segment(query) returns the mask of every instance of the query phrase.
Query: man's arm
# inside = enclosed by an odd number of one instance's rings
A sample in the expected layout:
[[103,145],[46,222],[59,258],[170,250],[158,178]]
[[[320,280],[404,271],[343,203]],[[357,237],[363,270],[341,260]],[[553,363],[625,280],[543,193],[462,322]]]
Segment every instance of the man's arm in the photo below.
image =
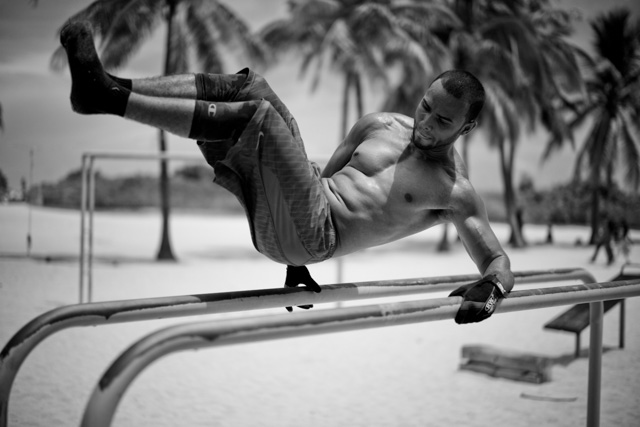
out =
[[514,282],[509,259],[498,241],[489,224],[483,202],[465,178],[455,191],[457,195],[453,199],[453,205],[449,213],[461,239],[467,251],[483,276],[480,280],[460,287],[453,291],[449,296],[461,296],[463,300],[455,317],[456,323],[461,324],[480,322],[491,316],[495,310],[500,299],[513,289]]
[[459,207],[457,212],[452,212],[452,220],[468,253],[483,277],[495,275],[508,293],[515,286],[509,258],[503,249],[490,226],[484,204],[481,199],[473,189],[467,189],[463,198],[463,206]]
[[330,177],[342,169],[350,160],[354,152],[360,144],[364,141],[371,131],[376,129],[379,122],[378,118],[378,113],[375,113],[366,115],[357,121],[341,144],[337,148],[324,168],[321,176],[326,178]]

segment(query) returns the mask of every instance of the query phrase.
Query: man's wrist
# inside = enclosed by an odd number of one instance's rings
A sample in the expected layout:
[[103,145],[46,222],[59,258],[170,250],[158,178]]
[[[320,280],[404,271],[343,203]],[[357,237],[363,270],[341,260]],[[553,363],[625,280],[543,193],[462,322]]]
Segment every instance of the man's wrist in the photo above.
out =
[[497,288],[500,293],[502,297],[506,297],[508,293],[503,285],[497,277],[497,276],[493,274],[491,275],[486,277],[487,280],[491,281],[496,288]]

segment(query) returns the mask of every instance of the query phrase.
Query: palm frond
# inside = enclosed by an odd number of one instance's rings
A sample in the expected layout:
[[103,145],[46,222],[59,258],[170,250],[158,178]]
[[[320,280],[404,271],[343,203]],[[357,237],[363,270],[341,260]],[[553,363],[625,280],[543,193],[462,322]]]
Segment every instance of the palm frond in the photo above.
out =
[[517,119],[517,107],[513,99],[509,96],[498,82],[491,80],[487,81],[483,81],[486,96],[485,107],[481,114],[480,127],[486,122],[491,124],[490,128],[491,130],[489,141],[493,146],[495,141],[502,141],[509,140],[514,141],[518,139],[519,131],[519,122]]
[[225,5],[219,2],[209,3],[216,6],[211,8],[210,18],[220,33],[222,42],[226,44],[237,42],[243,52],[245,52],[254,64],[264,64],[267,59],[267,50],[266,46],[261,39],[253,34],[247,24],[235,13]]
[[189,31],[191,45],[196,53],[197,61],[200,65],[202,72],[215,73],[224,73],[224,66],[219,51],[219,42],[216,36],[217,32],[211,28],[211,23],[201,12],[196,6],[192,5],[187,10],[185,24]]
[[292,25],[289,19],[278,19],[268,24],[259,30],[257,34],[271,51],[274,54],[279,54],[291,51],[298,48],[303,44],[304,36],[296,26]]

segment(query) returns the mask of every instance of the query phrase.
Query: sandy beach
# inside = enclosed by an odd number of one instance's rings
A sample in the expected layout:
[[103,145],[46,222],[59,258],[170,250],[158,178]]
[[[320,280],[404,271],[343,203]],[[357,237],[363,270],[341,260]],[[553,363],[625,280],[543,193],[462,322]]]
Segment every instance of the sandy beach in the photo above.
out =
[[[542,326],[568,306],[496,315],[481,324],[458,326],[452,320],[263,342],[172,354],[146,368],[124,395],[114,418],[113,426],[511,426],[586,426],[588,358],[571,359],[575,346],[574,334],[546,331]],[[283,285],[285,269],[254,251],[244,217],[183,213],[172,214],[172,240],[178,263],[154,263],[161,221],[156,211],[133,213],[96,213],[95,223],[94,301],[101,301],[279,287]],[[78,426],[93,387],[114,359],[136,340],[164,326],[217,318],[286,314],[284,308],[264,311],[161,320],[65,330],[43,341],[24,362],[14,383],[9,408],[9,426]],[[24,205],[0,205],[0,345],[4,345],[27,322],[48,310],[78,302],[79,212],[31,207],[32,250],[27,257],[28,207]],[[442,231],[437,228],[383,247],[368,250],[344,258],[343,281],[361,281],[478,273],[459,242],[447,254],[435,252]],[[640,298],[627,299],[625,349],[618,349],[618,307],[605,314],[601,426],[637,426],[640,414]],[[530,245],[522,250],[508,249],[514,271],[572,267],[585,268],[600,282],[617,276],[623,259],[608,267],[603,252],[594,264],[589,263],[594,247],[574,245],[577,239],[588,241],[589,229],[577,226],[555,226],[553,245],[543,244],[547,227],[527,225],[524,231]],[[479,344],[555,358],[550,382],[536,385],[459,370],[462,345]],[[337,264],[334,260],[309,267],[313,276],[321,285],[337,282]],[[506,242],[509,230],[502,224],[492,224],[500,240]],[[632,247],[632,262],[640,263],[640,247]],[[588,327],[582,334],[582,349],[588,349]],[[632,239],[640,241],[640,231],[632,231]],[[557,286],[562,284],[525,285],[529,287]],[[429,294],[421,298],[442,297],[446,294]]]

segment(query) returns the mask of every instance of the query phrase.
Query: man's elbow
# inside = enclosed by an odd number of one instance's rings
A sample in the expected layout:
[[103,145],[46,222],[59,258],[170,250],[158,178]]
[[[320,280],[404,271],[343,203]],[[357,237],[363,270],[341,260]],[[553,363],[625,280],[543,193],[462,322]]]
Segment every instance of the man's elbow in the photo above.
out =
[[511,269],[510,259],[504,251],[499,251],[486,260],[483,266],[483,276],[491,274],[495,274],[508,292],[514,287],[514,278]]

